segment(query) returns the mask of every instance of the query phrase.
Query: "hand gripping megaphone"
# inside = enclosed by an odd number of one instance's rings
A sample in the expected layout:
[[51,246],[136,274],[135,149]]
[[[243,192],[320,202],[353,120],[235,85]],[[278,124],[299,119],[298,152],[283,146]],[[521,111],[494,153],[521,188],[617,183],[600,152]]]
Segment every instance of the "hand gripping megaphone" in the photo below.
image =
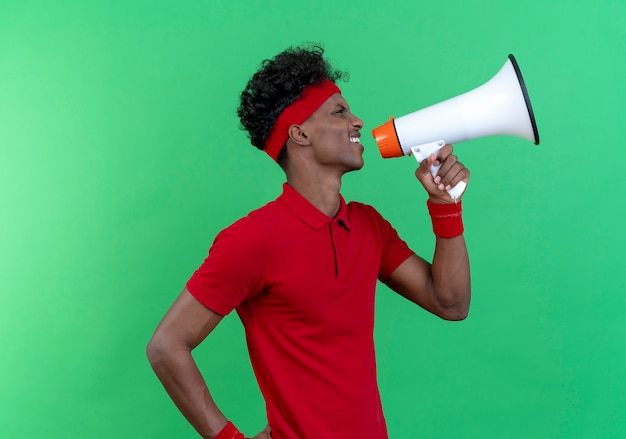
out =
[[[419,163],[438,151],[445,145],[493,135],[509,135],[523,138],[539,144],[539,136],[535,119],[528,93],[519,67],[513,55],[509,55],[508,59],[499,72],[490,80],[478,88],[426,108],[389,121],[371,131],[383,158],[399,157],[405,155],[413,155]],[[453,199],[458,198],[465,189],[465,181],[448,191]],[[431,167],[431,173],[435,177],[439,167]]]

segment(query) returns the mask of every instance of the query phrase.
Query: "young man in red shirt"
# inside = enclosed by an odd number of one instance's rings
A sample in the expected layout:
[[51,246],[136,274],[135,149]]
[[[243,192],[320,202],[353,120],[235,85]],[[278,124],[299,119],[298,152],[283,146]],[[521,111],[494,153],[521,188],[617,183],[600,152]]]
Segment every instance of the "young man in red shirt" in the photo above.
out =
[[[373,336],[375,287],[378,280],[424,309],[450,321],[465,319],[470,304],[470,273],[461,217],[461,202],[452,199],[445,190],[469,179],[469,171],[454,157],[450,144],[423,162],[415,173],[428,194],[428,208],[437,238],[432,264],[413,253],[388,222],[371,206],[344,200],[340,193],[342,175],[363,167],[363,147],[359,140],[364,123],[353,114],[335,82],[344,75],[328,66],[320,47],[289,49],[265,62],[243,90],[238,114],[253,143],[282,167],[287,177],[281,196],[219,232],[207,256],[158,326],[146,350],[154,370],[176,405],[202,437],[224,439],[244,437],[217,407],[190,352],[208,336],[225,315],[236,309],[244,326],[251,362],[266,404],[268,427],[254,438],[292,439],[333,438],[384,439],[388,437],[377,385]],[[434,163],[442,166],[434,179],[429,171]]]

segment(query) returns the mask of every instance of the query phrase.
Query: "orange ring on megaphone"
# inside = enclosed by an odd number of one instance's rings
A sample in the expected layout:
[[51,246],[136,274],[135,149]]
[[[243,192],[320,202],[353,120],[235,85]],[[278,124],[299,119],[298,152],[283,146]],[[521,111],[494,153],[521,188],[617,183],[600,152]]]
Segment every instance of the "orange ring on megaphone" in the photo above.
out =
[[388,158],[399,157],[404,155],[401,145],[400,145],[395,127],[393,116],[390,116],[390,120],[384,124],[372,130],[372,134],[377,144],[380,153],[383,158]]

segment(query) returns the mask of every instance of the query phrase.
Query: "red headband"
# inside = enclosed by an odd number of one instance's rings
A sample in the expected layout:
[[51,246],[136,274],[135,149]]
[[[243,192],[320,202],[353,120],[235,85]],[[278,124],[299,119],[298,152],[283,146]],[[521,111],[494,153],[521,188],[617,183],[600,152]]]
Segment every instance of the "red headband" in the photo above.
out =
[[331,96],[336,93],[342,93],[336,84],[329,80],[324,80],[322,83],[306,86],[301,95],[291,104],[285,108],[276,121],[265,142],[265,151],[275,162],[283,146],[289,137],[288,130],[290,126],[302,124],[306,120]]

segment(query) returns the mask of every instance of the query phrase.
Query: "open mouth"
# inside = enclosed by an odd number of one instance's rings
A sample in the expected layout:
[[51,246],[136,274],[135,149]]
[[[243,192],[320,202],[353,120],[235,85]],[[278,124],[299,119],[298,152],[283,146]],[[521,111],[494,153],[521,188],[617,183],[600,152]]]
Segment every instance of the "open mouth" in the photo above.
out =
[[350,142],[352,143],[356,143],[360,144],[360,138],[358,137],[350,137]]

